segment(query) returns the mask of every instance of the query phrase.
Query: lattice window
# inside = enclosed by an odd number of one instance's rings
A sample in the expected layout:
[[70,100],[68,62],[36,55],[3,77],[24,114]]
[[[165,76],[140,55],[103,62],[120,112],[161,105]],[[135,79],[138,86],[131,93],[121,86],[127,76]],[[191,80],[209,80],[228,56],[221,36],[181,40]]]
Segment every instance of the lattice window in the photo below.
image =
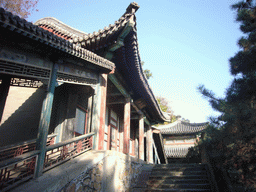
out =
[[0,72],[5,74],[18,75],[29,77],[32,77],[42,79],[48,79],[50,76],[50,69],[44,68],[39,67],[25,64],[21,63],[14,62],[10,61],[0,60]]

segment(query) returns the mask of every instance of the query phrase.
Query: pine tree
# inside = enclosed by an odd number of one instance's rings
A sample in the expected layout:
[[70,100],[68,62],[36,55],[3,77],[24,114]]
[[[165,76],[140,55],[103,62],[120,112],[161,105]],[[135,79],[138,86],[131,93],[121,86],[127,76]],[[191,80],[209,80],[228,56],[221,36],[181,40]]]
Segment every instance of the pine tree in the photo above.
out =
[[256,169],[256,91],[256,0],[249,0],[239,2],[231,6],[237,13],[237,21],[241,23],[240,29],[245,35],[239,39],[238,44],[242,49],[229,60],[230,67],[230,71],[234,78],[232,84],[228,87],[224,98],[217,98],[214,93],[208,90],[203,86],[198,87],[199,90],[208,100],[213,108],[222,114],[215,118],[211,118],[211,124],[206,132],[207,134],[206,138],[198,143],[206,146],[209,154],[218,154],[220,160],[218,164],[225,167],[230,170],[236,170],[239,176],[239,180],[247,186],[256,189],[256,179],[255,175]]

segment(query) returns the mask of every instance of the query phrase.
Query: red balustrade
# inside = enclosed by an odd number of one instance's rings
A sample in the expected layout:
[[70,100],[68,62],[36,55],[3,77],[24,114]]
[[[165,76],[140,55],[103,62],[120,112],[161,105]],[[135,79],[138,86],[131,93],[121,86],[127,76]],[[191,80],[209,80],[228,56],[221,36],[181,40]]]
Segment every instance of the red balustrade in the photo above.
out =
[[76,156],[82,153],[91,149],[92,149],[92,138],[94,134],[95,133],[90,133],[92,134],[88,134],[73,138],[73,139],[60,143],[49,146],[45,149],[47,150],[45,158],[44,167],[44,171],[45,171],[63,162],[68,160],[72,157]]
[[[23,154],[27,153],[36,149],[36,139],[35,139],[24,142],[15,144],[3,147],[0,148],[0,162],[7,159],[22,155]],[[51,134],[53,135],[49,135],[47,139],[47,146],[52,145],[55,143],[56,134]]]
[[[35,150],[35,145],[32,150],[28,149],[29,147],[27,143],[25,145],[13,146],[9,151],[5,148],[0,152],[4,152],[8,151],[8,153],[4,153],[5,155],[0,156],[5,158],[0,159],[0,191],[6,191],[12,188],[22,182],[34,177],[34,172],[37,165],[37,159],[40,152],[39,150]],[[44,165],[44,172],[52,168],[57,165],[66,161],[73,157],[92,149],[92,141],[94,133],[84,135],[80,136],[61,143],[53,144],[54,139],[48,139],[46,150],[46,153]]]
[[0,165],[0,190],[2,191],[6,191],[22,182],[23,182],[33,177],[36,164],[37,156],[39,152],[38,150],[35,150],[11,159],[6,160],[1,162]]

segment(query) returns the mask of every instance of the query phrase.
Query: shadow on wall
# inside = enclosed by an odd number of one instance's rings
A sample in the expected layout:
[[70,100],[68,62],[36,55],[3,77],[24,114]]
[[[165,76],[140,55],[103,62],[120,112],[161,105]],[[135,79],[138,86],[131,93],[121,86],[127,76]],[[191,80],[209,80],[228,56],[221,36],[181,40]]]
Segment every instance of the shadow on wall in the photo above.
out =
[[[82,85],[67,84],[63,83],[65,84],[56,87],[54,95],[53,105],[50,123],[49,134],[54,133],[58,134],[56,140],[57,142],[61,142],[72,138],[75,136],[76,128],[84,126],[84,129],[79,129],[79,134],[84,134],[88,127],[82,124],[83,122],[87,122],[89,117],[86,119],[81,118],[83,114],[77,115],[78,106],[84,108],[82,109],[88,110],[88,102],[89,96],[93,95],[90,87]],[[89,114],[87,110],[87,115]],[[78,121],[80,123],[78,126]],[[84,131],[84,133],[80,132]]]
[[37,138],[38,131],[38,127],[40,119],[41,110],[43,101],[46,95],[45,88],[37,88],[17,87],[11,86],[9,92],[4,111],[2,123],[0,126],[0,137],[1,141],[0,143],[0,147]]

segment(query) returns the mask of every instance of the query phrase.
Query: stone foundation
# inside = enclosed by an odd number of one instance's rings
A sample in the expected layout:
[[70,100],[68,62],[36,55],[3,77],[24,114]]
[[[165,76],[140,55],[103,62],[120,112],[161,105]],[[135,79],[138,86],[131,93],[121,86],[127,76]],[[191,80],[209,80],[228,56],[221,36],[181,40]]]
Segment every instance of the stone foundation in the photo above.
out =
[[79,176],[75,178],[59,191],[64,192],[71,192],[94,191],[110,191],[112,192],[117,191],[119,192],[124,191],[128,191],[134,186],[139,175],[141,173],[142,167],[146,162],[137,159],[118,152],[112,151],[108,151],[103,159],[96,164],[92,165],[91,167],[87,167]]

